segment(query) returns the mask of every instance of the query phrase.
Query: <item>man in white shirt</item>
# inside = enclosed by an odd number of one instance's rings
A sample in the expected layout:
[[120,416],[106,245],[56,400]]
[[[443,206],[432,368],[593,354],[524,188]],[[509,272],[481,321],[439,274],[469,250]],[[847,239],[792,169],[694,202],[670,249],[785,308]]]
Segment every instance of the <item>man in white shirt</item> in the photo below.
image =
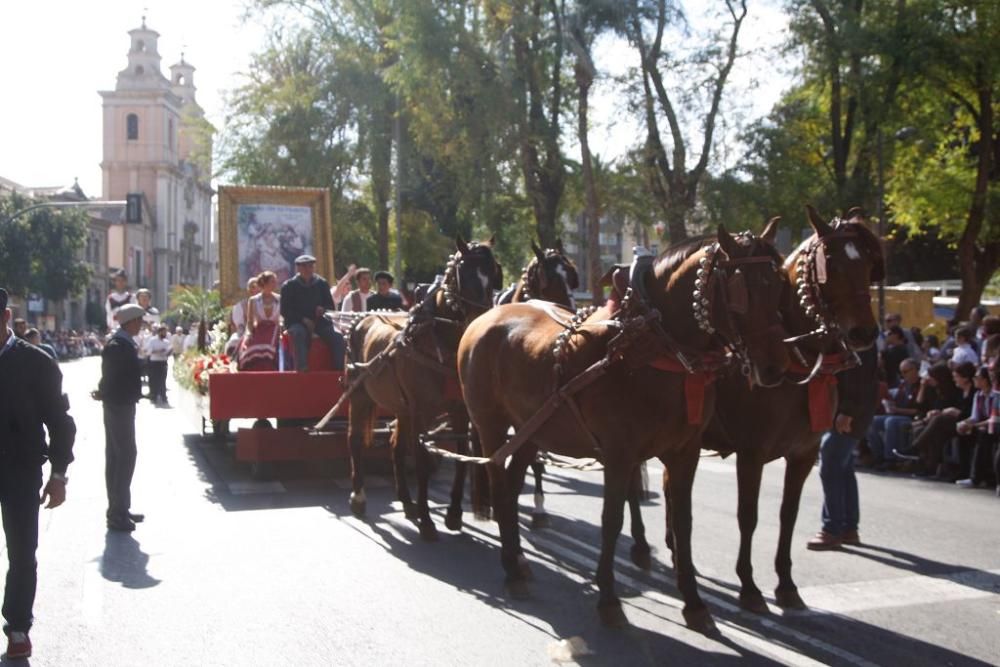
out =
[[172,355],[176,357],[180,356],[184,350],[184,337],[183,327],[177,326],[171,338]]
[[154,404],[161,407],[167,407],[166,385],[167,367],[167,361],[172,351],[172,345],[167,335],[167,326],[159,325],[155,336],[150,337],[146,342],[146,347],[149,357],[148,366],[150,397]]
[[113,288],[107,298],[105,306],[108,330],[113,333],[116,330],[118,323],[115,317],[118,310],[124,305],[136,303],[136,297],[127,287],[127,275],[124,271],[120,270],[113,275]]
[[357,280],[358,288],[350,292],[343,300],[341,308],[342,312],[367,312],[367,298],[374,293],[371,290],[371,272],[369,268],[361,267],[356,270],[355,275]]

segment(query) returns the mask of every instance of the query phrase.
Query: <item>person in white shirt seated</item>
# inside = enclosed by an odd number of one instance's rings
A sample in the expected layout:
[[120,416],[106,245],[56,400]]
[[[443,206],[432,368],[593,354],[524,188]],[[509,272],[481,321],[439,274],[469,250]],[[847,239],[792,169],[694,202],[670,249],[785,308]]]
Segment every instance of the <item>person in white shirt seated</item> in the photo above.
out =
[[951,358],[950,365],[953,369],[966,361],[978,367],[980,361],[979,356],[973,348],[972,344],[975,334],[971,328],[963,326],[957,329],[955,333],[956,345]]
[[348,268],[347,272],[342,277],[331,289],[331,295],[334,302],[335,308],[339,310],[342,306],[343,300],[351,291],[351,280],[355,275],[357,271],[356,265],[352,264]]
[[365,267],[360,267],[355,272],[355,277],[359,288],[350,292],[344,299],[341,308],[342,312],[367,312],[367,302],[370,295],[374,294],[371,289],[371,270]]
[[249,300],[260,293],[259,280],[259,276],[254,276],[248,280],[247,285],[248,297],[237,302],[233,305],[230,314],[230,329],[231,335],[227,342],[225,350],[228,356],[233,357],[237,355],[239,345],[245,334]]
[[156,335],[149,338],[146,342],[146,347],[149,357],[148,366],[150,398],[156,406],[167,407],[166,383],[167,371],[167,361],[172,351],[172,345],[170,340],[167,336],[167,327],[161,324],[157,327]]

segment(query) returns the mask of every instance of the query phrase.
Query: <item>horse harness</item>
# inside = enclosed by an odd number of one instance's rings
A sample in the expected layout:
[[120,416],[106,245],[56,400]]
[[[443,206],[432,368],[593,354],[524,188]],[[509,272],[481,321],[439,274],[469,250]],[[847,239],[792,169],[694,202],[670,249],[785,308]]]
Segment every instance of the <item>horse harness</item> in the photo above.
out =
[[[645,278],[653,269],[654,257],[647,253],[637,255],[629,268],[628,286],[620,299],[614,296],[613,301],[619,304],[611,319],[592,322],[585,321],[597,308],[580,309],[568,323],[550,310],[545,310],[551,318],[565,328],[557,337],[552,351],[556,362],[553,371],[556,389],[534,414],[517,430],[511,439],[488,459],[477,459],[479,463],[489,462],[502,466],[507,457],[517,452],[557,410],[565,404],[589,440],[597,460],[602,460],[602,449],[596,437],[587,426],[574,396],[601,378],[618,362],[625,362],[630,369],[648,366],[668,372],[685,374],[685,395],[700,387],[700,398],[717,373],[730,362],[730,358],[740,358],[743,368],[748,368],[745,348],[737,333],[735,341],[725,341],[731,356],[698,350],[680,343],[662,327],[660,310],[651,305],[644,284]],[[715,267],[721,268],[727,279],[725,295],[727,313],[735,304],[736,312],[745,312],[748,302],[745,280],[738,270],[741,265],[772,262],[773,258],[756,256],[719,261],[716,257],[718,243],[708,247],[700,262],[693,296],[696,320],[700,329],[712,336],[717,332],[711,322],[712,302],[707,286]],[[604,356],[570,379],[562,383],[562,365],[566,358],[568,341],[585,326],[606,326],[618,331],[609,342]],[[613,291],[622,289],[622,266],[612,273]],[[701,410],[692,411],[689,399],[688,422],[694,424],[701,423]]]

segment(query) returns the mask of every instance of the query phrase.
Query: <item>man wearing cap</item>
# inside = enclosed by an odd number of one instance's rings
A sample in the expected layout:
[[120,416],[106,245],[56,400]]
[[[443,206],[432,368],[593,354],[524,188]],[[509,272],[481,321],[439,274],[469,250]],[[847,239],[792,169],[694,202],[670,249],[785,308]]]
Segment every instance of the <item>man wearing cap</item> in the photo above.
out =
[[[68,401],[61,388],[62,376],[56,363],[41,350],[14,336],[8,326],[12,313],[7,307],[8,293],[0,287],[0,432],[0,505],[9,563],[2,610],[8,642],[6,658],[11,660],[30,657],[31,645],[28,635],[32,624],[32,612],[37,582],[37,565],[35,557],[38,540],[39,497],[48,509],[57,507],[65,501],[68,466],[73,459],[72,451],[76,430],[74,422],[68,413]],[[49,479],[42,490],[43,465],[47,459],[51,466]]]
[[343,300],[341,307],[342,312],[364,312],[368,310],[367,303],[368,299],[373,295],[371,288],[371,270],[366,267],[361,267],[356,270],[354,274],[357,282],[358,288],[349,292]]
[[334,308],[330,287],[326,280],[315,274],[315,257],[308,255],[301,255],[295,259],[296,274],[282,285],[280,293],[280,308],[285,327],[293,341],[295,368],[300,372],[308,370],[308,354],[312,335],[316,334],[327,343],[330,348],[334,369],[342,371],[344,362],[345,344],[343,336],[335,330],[331,322],[324,317],[325,312]]
[[136,404],[141,397],[141,379],[136,337],[143,325],[145,309],[135,304],[126,304],[120,307],[116,315],[119,326],[102,351],[102,376],[94,398],[102,401],[106,443],[105,453],[106,459],[105,471],[108,506],[106,514],[107,525],[110,530],[128,532],[134,531],[136,523],[144,519],[143,515],[130,513],[131,499],[130,487],[136,462],[135,418]]
[[395,290],[392,287],[394,280],[393,276],[387,271],[377,271],[374,276],[378,292],[367,299],[367,310],[371,311],[384,310],[395,311],[404,310],[404,307],[401,295]]

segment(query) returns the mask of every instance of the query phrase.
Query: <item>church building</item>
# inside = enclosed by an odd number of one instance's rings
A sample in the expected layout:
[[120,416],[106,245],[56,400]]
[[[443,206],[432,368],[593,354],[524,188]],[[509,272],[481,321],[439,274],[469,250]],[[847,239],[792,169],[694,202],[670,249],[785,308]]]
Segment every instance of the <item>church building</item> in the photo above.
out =
[[142,221],[112,226],[109,231],[107,263],[111,270],[125,269],[131,288],[146,287],[153,292],[153,303],[162,310],[167,309],[171,287],[181,284],[212,288],[217,278],[217,252],[214,244],[211,175],[212,128],[195,98],[194,67],[183,58],[170,67],[170,79],[163,76],[157,45],[159,34],[146,26],[145,17],[140,27],[129,31],[130,44],[127,67],[118,73],[114,90],[99,91],[103,101],[102,198],[106,200],[127,200],[139,211]]

